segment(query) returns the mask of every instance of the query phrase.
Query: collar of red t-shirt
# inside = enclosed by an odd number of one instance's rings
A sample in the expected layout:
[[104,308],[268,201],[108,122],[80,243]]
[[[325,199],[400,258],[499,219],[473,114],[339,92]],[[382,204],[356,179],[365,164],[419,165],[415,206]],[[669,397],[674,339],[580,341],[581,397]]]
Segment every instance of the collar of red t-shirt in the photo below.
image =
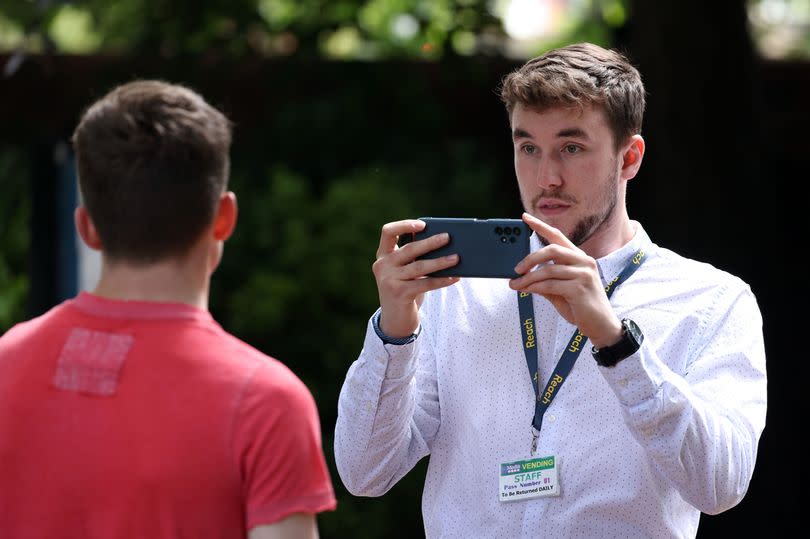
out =
[[111,299],[87,292],[81,292],[72,302],[74,306],[88,314],[101,317],[147,319],[187,319],[208,322],[213,321],[211,314],[206,310],[188,304],[168,302],[123,300]]

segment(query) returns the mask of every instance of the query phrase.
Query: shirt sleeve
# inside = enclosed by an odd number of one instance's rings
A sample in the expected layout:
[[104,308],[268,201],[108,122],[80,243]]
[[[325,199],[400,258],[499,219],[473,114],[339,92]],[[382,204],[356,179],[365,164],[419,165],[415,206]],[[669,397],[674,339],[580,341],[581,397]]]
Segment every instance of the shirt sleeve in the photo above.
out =
[[340,393],[335,436],[335,453],[337,468],[344,485],[352,494],[360,496],[378,496],[384,494],[423,457],[430,453],[430,445],[439,427],[440,413],[434,358],[431,351],[428,332],[422,331],[418,338],[407,344],[384,344],[369,321],[363,348],[359,357],[350,368]]
[[246,508],[246,528],[250,529],[259,525],[277,522],[294,513],[316,513],[336,508],[336,501],[322,449],[319,420],[316,405],[306,386],[288,368],[269,359],[267,364],[259,367],[245,388],[238,405],[234,439]]
[[759,439],[765,425],[766,405],[766,369],[761,316],[753,294],[746,285],[721,287],[709,311],[701,314],[707,319],[695,341],[701,343],[684,363],[685,372],[677,372],[666,365],[674,358],[660,358],[653,342],[645,340],[638,352],[611,368],[599,368],[620,401],[625,422],[656,468],[685,500],[702,512],[716,514],[734,506],[743,498],[752,477]]

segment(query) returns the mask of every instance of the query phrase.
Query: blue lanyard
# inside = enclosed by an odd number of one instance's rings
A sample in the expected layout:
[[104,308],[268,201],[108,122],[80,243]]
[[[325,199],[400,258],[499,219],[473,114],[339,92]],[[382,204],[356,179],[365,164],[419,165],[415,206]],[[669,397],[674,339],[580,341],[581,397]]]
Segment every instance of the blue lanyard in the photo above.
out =
[[[569,341],[542,392],[539,390],[538,377],[538,358],[536,326],[534,320],[534,311],[531,293],[518,292],[518,305],[523,347],[529,372],[536,396],[534,417],[532,422],[533,436],[531,451],[534,454],[544,415],[566,378],[572,370],[577,359],[588,338],[577,329]],[[604,289],[609,299],[616,288],[629,278],[641,265],[647,258],[646,254],[642,248],[635,253],[631,260],[619,275],[607,284]]]

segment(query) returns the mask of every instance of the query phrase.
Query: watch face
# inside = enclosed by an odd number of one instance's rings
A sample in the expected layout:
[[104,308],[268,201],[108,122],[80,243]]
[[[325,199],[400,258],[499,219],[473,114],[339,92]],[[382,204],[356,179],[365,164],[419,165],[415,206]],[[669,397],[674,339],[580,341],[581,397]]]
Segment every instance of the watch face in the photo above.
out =
[[629,319],[624,319],[622,322],[628,334],[636,343],[640,344],[643,340],[643,335],[640,329],[634,321]]
[[609,367],[614,366],[620,361],[631,355],[637,351],[643,341],[643,334],[638,326],[630,319],[622,319],[623,333],[621,340],[617,343],[611,346],[603,348],[595,352],[594,355],[599,365]]

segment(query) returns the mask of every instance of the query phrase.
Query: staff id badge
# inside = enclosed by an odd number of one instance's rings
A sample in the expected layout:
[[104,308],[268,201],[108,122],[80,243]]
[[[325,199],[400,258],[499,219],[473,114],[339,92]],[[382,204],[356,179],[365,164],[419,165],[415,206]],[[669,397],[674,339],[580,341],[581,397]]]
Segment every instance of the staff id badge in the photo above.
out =
[[559,487],[557,461],[554,455],[500,464],[499,487],[499,498],[500,502],[506,502],[530,499],[548,496],[556,496],[560,494]]

